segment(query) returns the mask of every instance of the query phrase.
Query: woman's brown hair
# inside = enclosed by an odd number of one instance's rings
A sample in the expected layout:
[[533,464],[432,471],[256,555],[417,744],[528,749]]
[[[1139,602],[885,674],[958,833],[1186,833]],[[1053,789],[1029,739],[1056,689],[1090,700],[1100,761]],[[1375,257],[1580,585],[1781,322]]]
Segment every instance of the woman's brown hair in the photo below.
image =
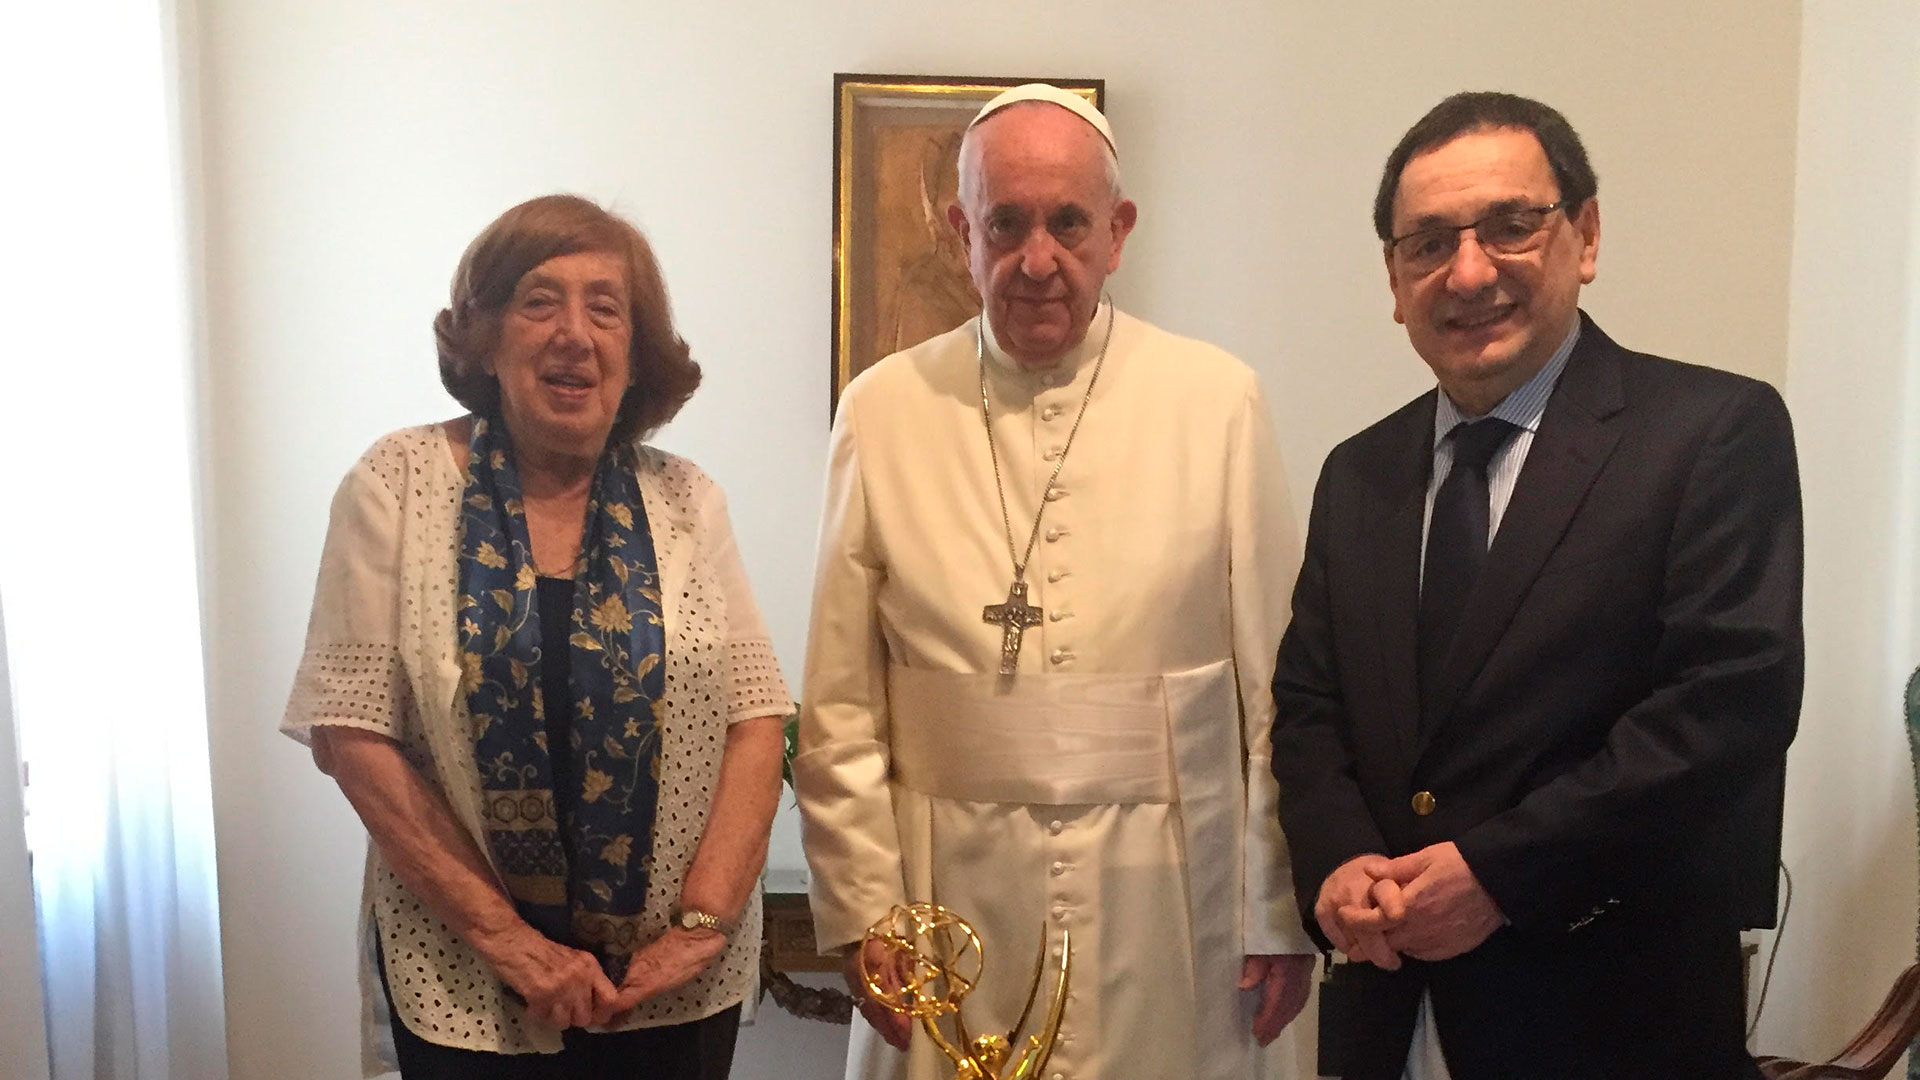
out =
[[590,251],[621,256],[626,266],[632,333],[629,359],[631,380],[618,409],[610,438],[618,443],[647,436],[670,420],[698,387],[702,371],[674,329],[666,289],[650,246],[636,227],[589,200],[568,194],[535,197],[504,212],[472,241],[461,258],[452,281],[449,304],[433,320],[442,383],[455,399],[477,416],[497,415],[500,387],[483,363],[497,347],[503,315],[523,275],[551,258]]

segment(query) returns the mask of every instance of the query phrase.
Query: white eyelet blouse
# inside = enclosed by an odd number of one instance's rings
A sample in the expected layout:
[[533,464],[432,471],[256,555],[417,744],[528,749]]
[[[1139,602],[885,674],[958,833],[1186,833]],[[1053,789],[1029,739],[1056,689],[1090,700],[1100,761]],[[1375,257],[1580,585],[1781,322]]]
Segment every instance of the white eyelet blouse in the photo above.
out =
[[[346,475],[333,501],[306,643],[281,731],[306,744],[315,726],[335,725],[377,732],[398,741],[412,766],[445,793],[457,819],[486,851],[466,703],[458,693],[455,621],[459,504],[466,481],[438,424],[400,430],[378,440]],[[664,932],[707,819],[729,724],[791,711],[791,700],[746,579],[719,486],[688,460],[642,446],[638,475],[662,580],[667,645],[667,714],[649,887],[642,918],[651,933]],[[559,1033],[530,1021],[477,953],[397,878],[370,843],[364,882],[362,942],[377,931],[395,1008],[408,1030],[437,1045],[503,1053],[558,1052]],[[740,1002],[755,987],[762,915],[756,892],[726,952],[690,984],[642,1004],[624,1027],[658,1026],[701,1019]],[[371,948],[361,949],[363,1065],[369,1078],[392,1067],[378,1060],[386,1012]]]

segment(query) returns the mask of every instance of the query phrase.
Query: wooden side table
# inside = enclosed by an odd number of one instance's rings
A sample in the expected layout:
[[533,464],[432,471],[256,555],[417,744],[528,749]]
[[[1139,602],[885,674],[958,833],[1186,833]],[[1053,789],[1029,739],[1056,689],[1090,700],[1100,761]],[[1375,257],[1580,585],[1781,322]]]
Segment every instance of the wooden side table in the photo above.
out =
[[840,972],[842,959],[817,952],[813,922],[807,896],[796,892],[769,892],[763,895],[763,935],[761,969],[762,992],[771,995],[776,1005],[797,1017],[838,1024],[850,1024],[853,1005],[850,995],[836,988],[820,988],[801,985],[789,977],[793,973]]

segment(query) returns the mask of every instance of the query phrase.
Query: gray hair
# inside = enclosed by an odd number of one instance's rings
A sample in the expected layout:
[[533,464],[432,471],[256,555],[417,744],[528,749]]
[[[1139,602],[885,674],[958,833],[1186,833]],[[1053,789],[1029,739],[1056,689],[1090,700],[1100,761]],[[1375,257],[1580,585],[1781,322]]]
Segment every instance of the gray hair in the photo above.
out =
[[[957,164],[959,201],[965,206],[971,206],[978,194],[979,182],[979,161],[978,140],[974,134],[982,128],[976,127],[968,130],[962,142]],[[1098,140],[1102,154],[1103,173],[1110,197],[1116,204],[1124,198],[1119,165],[1114,148],[1103,137]],[[1002,112],[1031,107],[1060,107],[1044,101],[1019,101],[998,111]]]

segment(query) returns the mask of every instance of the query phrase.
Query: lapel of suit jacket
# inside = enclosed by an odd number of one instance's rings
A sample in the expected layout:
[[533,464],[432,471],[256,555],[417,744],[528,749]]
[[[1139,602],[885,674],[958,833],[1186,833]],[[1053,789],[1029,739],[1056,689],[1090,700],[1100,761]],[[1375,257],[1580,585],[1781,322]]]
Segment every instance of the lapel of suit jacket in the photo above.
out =
[[1469,597],[1442,672],[1434,723],[1426,725],[1422,751],[1449,719],[1466,688],[1484,666],[1549,555],[1558,544],[1592,484],[1618,442],[1621,430],[1618,417],[1625,407],[1617,346],[1582,312],[1581,336],[1546,408],[1481,573]]
[[1404,421],[1384,458],[1367,463],[1370,504],[1361,519],[1364,533],[1360,540],[1367,552],[1376,621],[1376,640],[1380,653],[1377,669],[1384,686],[1404,764],[1410,770],[1418,747],[1420,710],[1417,665],[1421,551],[1426,492],[1432,467],[1434,415],[1438,391],[1431,391],[1403,410]]

